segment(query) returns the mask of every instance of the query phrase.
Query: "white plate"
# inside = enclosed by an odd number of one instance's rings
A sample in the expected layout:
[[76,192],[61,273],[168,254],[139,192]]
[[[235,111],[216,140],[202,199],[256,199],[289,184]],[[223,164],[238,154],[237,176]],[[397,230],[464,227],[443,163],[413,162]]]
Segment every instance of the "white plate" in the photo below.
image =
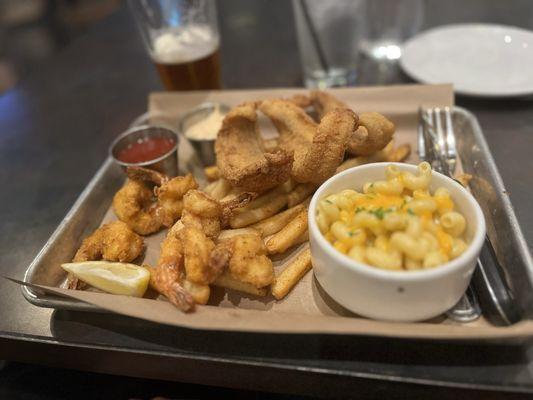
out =
[[533,94],[533,32],[508,26],[485,24],[459,24],[434,28],[410,39],[404,46],[400,64],[404,71],[414,79],[426,83],[453,83],[457,93],[476,96],[492,97],[507,96],[518,96]]

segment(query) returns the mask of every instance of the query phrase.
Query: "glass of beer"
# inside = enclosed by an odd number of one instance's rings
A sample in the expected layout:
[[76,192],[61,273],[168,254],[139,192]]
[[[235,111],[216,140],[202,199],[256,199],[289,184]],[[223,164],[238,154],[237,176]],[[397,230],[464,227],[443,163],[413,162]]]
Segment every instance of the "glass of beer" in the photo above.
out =
[[220,84],[219,36],[217,24],[215,0],[130,0],[129,4],[149,53],[167,90],[195,90],[220,89]]

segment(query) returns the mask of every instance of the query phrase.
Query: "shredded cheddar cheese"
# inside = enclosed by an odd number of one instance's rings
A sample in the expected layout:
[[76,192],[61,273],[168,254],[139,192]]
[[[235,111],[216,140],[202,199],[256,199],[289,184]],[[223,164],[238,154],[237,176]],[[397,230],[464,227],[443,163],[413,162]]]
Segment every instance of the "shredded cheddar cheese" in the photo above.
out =
[[428,190],[431,179],[431,169],[428,163],[421,163],[419,167],[419,174],[415,175],[400,171],[394,166],[387,167],[387,180],[364,184],[363,194],[353,190],[347,190],[328,196],[323,202],[329,203],[320,207],[322,232],[335,249],[361,262],[387,269],[401,267],[401,269],[433,268],[458,256],[467,248],[463,235],[466,224],[464,217],[454,210],[455,205],[448,191],[444,188],[438,188],[433,194]]

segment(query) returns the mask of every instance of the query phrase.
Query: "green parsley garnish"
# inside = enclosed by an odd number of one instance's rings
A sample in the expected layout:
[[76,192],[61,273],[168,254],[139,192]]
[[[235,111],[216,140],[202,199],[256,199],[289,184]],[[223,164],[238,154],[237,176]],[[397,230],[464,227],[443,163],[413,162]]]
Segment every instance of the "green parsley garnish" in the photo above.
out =
[[382,207],[380,207],[373,211],[373,213],[378,219],[382,220],[384,216],[385,212]]
[[371,213],[381,220],[383,219],[386,213],[389,213],[393,211],[393,208],[383,209],[383,207],[380,207],[376,209],[369,212]]
[[330,204],[333,204],[332,201],[331,201],[327,199],[325,201]]
[[415,215],[415,214],[412,209],[409,208],[407,211],[410,215]]

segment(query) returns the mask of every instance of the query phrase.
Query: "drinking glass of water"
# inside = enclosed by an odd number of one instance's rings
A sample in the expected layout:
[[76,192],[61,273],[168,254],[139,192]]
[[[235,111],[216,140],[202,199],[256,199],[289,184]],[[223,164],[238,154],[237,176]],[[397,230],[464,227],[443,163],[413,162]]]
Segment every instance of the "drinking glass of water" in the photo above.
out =
[[404,41],[420,29],[423,18],[423,0],[337,0],[333,1],[317,0],[293,0],[294,15],[305,86],[323,88],[327,87],[356,85],[358,79],[360,54],[381,64],[395,63],[401,56],[401,47]]
[[358,48],[364,32],[364,0],[338,0],[334,1],[314,0],[293,0],[293,6],[297,35],[304,78],[305,86],[318,88],[355,85],[357,78],[357,68],[359,52]]
[[368,57],[377,61],[386,62],[398,60],[401,56],[402,52],[402,45],[404,41],[419,31],[423,23],[424,5],[423,0],[367,0],[365,6],[365,20],[368,21],[365,27],[365,32],[360,46],[363,53]]
[[165,88],[169,90],[193,90],[220,89],[219,35],[217,25],[215,0],[129,0],[130,9],[134,16],[149,54],[157,69]]

